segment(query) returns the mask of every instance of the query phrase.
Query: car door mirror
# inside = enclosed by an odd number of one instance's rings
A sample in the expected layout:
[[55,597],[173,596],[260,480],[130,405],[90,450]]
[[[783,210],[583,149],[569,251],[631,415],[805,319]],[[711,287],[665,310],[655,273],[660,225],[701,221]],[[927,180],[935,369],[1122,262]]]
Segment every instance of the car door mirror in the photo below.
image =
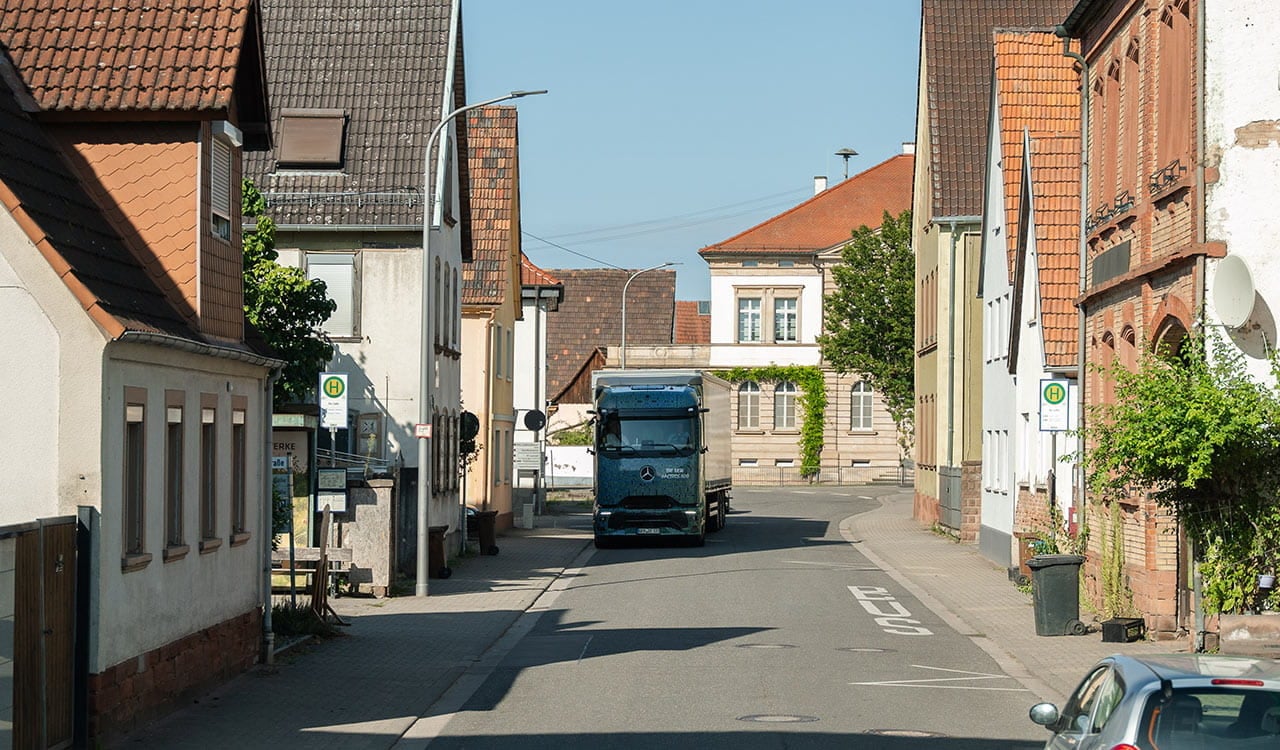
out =
[[1029,716],[1032,722],[1045,727],[1050,728],[1059,721],[1060,715],[1058,708],[1054,704],[1046,702],[1034,705],[1029,712]]

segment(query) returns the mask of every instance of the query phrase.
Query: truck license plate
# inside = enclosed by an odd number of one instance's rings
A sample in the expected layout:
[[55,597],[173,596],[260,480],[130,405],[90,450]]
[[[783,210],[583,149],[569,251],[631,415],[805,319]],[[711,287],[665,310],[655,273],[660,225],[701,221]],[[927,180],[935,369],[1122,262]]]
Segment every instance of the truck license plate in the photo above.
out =
[[657,528],[641,527],[636,529],[637,534],[661,534],[660,529]]

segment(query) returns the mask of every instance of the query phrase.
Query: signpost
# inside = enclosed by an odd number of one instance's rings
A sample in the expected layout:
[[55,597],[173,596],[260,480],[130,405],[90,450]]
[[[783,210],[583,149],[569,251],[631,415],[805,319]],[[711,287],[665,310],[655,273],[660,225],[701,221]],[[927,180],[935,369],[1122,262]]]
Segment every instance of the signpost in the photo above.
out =
[[347,373],[324,372],[319,375],[319,392],[320,426],[329,428],[330,434],[331,465],[336,465],[336,433],[338,429],[346,429],[348,401],[347,394]]
[[1040,384],[1040,432],[1053,432],[1070,430],[1069,407],[1069,381],[1065,379],[1041,379]]

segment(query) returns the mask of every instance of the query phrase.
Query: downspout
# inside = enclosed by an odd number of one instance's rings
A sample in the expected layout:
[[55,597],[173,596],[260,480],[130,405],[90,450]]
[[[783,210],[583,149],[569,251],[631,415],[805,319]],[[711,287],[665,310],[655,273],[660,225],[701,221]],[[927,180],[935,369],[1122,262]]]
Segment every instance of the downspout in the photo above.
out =
[[271,460],[272,456],[273,409],[274,387],[281,374],[281,367],[274,367],[264,382],[263,429],[262,467],[263,515],[263,616],[262,620],[263,636],[263,653],[262,662],[269,665],[274,663],[274,636],[272,618],[273,607],[272,594],[272,542],[274,535],[274,503]]
[[[543,286],[539,284],[534,286],[534,359],[534,383],[533,388],[534,408],[545,414],[545,400],[542,395],[542,385],[543,373],[541,319]],[[545,497],[545,438],[547,426],[545,420],[542,429],[535,432],[535,439],[539,444],[539,468],[534,487],[534,513],[539,514],[544,511]]]
[[[1200,0],[1197,4],[1197,27],[1196,58],[1193,63],[1198,63],[1196,73],[1195,123],[1198,142],[1195,163],[1195,188],[1200,210],[1195,230],[1197,243],[1202,246],[1206,241],[1207,201],[1205,191],[1205,172],[1204,161],[1207,150],[1207,139],[1205,135],[1205,116],[1204,95],[1206,79],[1206,21],[1205,0]],[[1203,605],[1202,577],[1198,562],[1198,551],[1193,543],[1191,547],[1192,589],[1192,602],[1195,633],[1193,638],[1195,652],[1202,653],[1205,649],[1204,639],[1206,626]],[[1196,256],[1196,273],[1199,283],[1194,284],[1195,310],[1200,319],[1198,323],[1203,331],[1206,260],[1204,254]]]
[[953,466],[954,434],[954,419],[956,408],[954,382],[956,353],[955,349],[956,283],[957,222],[953,219],[950,223],[950,249],[949,254],[950,272],[948,315],[948,333],[947,428],[947,443],[946,460],[949,467]]
[[[1083,437],[1086,425],[1086,335],[1087,313],[1083,301],[1087,286],[1087,239],[1086,235],[1088,184],[1089,177],[1088,144],[1090,101],[1089,96],[1089,67],[1083,55],[1071,49],[1071,40],[1064,26],[1055,27],[1055,34],[1063,39],[1063,55],[1076,61],[1081,66],[1080,162],[1080,190],[1078,236],[1078,283],[1080,300],[1078,318],[1077,362],[1076,372],[1077,392],[1078,449],[1083,449]],[[1077,519],[1069,519],[1069,523],[1078,523],[1078,516],[1082,511],[1087,500],[1087,480],[1084,460],[1077,460],[1076,468],[1078,492],[1073,494],[1073,507],[1078,493],[1079,506],[1073,509]]]

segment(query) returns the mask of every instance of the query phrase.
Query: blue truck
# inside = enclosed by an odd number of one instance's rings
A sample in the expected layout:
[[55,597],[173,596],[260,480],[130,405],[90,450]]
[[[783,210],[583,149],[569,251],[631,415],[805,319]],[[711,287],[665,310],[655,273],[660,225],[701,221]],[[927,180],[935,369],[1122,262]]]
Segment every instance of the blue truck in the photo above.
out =
[[704,545],[706,533],[723,529],[730,508],[731,490],[729,382],[699,370],[598,370],[592,377],[595,464],[593,528],[596,547],[608,547],[623,539],[662,538],[685,541],[696,546]]

